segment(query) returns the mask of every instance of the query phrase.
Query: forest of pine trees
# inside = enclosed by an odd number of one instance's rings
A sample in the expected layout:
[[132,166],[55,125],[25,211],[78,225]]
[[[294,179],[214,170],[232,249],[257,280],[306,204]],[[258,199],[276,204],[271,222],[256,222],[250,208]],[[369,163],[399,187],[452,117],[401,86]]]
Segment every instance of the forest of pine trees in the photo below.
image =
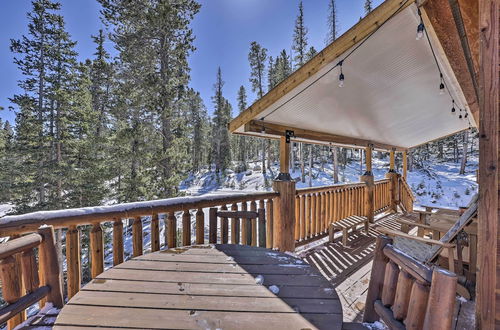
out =
[[[228,122],[256,100],[248,100],[248,92],[244,86],[225,86],[222,68],[214,68],[212,104],[204,104],[199,92],[189,86],[190,79],[189,56],[194,50],[194,34],[189,25],[201,8],[195,0],[176,0],[174,5],[168,0],[97,0],[102,7],[101,16],[106,31],[99,30],[91,37],[96,48],[91,58],[79,62],[75,42],[67,31],[60,3],[52,0],[33,0],[31,9],[27,15],[28,34],[21,36],[12,36],[10,47],[14,62],[23,77],[18,83],[21,92],[9,98],[16,113],[15,125],[0,120],[0,201],[14,204],[18,213],[37,210],[77,207],[179,196],[179,183],[190,174],[205,169],[212,169],[221,179],[229,168],[238,172],[246,171],[252,162],[252,169],[266,173],[278,160],[277,141],[230,135],[227,129]],[[292,34],[291,53],[284,49],[273,55],[257,41],[250,43],[248,50],[249,77],[241,77],[242,84],[247,80],[258,99],[318,53],[308,42],[308,32],[303,4],[300,0]],[[339,170],[351,160],[362,157],[359,152],[343,148],[307,145],[294,143],[291,157],[292,169],[300,169],[302,183],[315,163],[334,162],[333,182],[339,182]],[[421,166],[433,149],[441,159],[466,160],[460,150],[474,150],[476,136],[465,133],[423,146],[411,153],[411,166]],[[339,34],[338,17],[335,0],[328,0],[326,44],[333,42]],[[224,94],[229,89],[237,89],[237,103],[233,107]],[[105,43],[112,43],[118,54],[113,56],[106,50]],[[364,8],[366,14],[372,10],[371,1],[366,1]]]

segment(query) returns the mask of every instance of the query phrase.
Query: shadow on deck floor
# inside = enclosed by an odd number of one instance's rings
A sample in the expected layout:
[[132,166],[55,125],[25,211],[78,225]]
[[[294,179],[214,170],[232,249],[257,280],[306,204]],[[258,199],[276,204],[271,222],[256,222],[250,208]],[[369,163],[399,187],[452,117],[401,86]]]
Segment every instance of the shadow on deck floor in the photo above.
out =
[[[329,243],[327,238],[323,240],[324,244],[319,245],[300,253],[300,257],[310,264],[317,268],[331,283],[337,291],[343,306],[344,322],[361,321],[366,299],[366,294],[369,282],[375,243],[375,238],[380,234],[371,226],[368,235],[362,230],[359,230],[350,234],[348,241],[348,246],[344,247],[337,237],[334,243]],[[394,220],[393,216],[389,215],[383,217],[376,221],[376,225],[381,225],[388,228],[399,230],[399,225]]]
[[[319,270],[330,282],[337,292],[342,303],[344,322],[361,322],[363,315],[370,276],[375,245],[375,239],[380,233],[374,229],[372,225],[369,229],[368,235],[361,229],[349,235],[348,246],[344,247],[337,236],[334,243],[329,243],[327,238],[322,240],[322,244],[318,244],[299,253],[301,258]],[[454,329],[472,329],[474,322],[474,301],[465,302],[457,299],[456,313],[457,317],[454,322]],[[395,222],[395,215],[390,214],[376,220],[376,225],[396,230],[400,230],[400,225]]]

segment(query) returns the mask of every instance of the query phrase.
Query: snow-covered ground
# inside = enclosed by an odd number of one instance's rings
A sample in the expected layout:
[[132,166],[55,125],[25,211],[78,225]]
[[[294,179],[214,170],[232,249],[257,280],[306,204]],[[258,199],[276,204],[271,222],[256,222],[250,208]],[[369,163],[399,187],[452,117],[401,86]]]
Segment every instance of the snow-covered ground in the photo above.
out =
[[[478,162],[476,157],[471,157],[468,162],[465,175],[459,175],[460,164],[452,162],[441,162],[434,160],[427,162],[427,167],[409,172],[407,180],[417,199],[415,205],[431,205],[454,208],[467,205],[472,196],[477,192],[476,173]],[[231,170],[226,171],[225,176],[218,180],[213,170],[205,169],[188,177],[180,186],[181,190],[188,195],[196,195],[219,194],[237,191],[244,192],[267,191],[271,190],[272,179],[278,175],[278,165],[274,164],[266,174],[262,174],[259,163],[251,163],[247,172],[237,173]],[[312,170],[311,186],[333,185],[332,172],[332,163],[326,163],[323,169],[320,163],[315,163]],[[350,162],[345,169],[339,168],[340,180],[339,184],[359,182],[360,170],[360,162]],[[388,170],[389,164],[388,158],[379,159],[373,158],[373,172],[376,180],[383,179]],[[309,187],[309,176],[307,166],[306,171],[305,182],[301,182],[301,172],[299,166],[292,171],[291,175],[297,182],[297,188]]]

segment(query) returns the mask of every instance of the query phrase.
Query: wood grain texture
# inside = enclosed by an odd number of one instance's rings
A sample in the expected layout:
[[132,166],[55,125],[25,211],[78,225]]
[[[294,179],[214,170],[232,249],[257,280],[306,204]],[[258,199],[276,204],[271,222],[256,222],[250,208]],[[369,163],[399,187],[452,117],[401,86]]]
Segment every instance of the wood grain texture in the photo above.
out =
[[[342,308],[336,292],[319,272],[301,260],[288,255],[262,248],[246,246],[218,244],[214,246],[203,246],[181,247],[139,256],[105,272],[93,280],[68,302],[57,318],[55,329],[69,327],[166,328],[193,328],[206,327],[249,329],[261,328],[292,329],[331,329],[340,330],[342,326]],[[263,285],[257,284],[255,278],[258,274],[264,277]],[[272,285],[279,287],[279,292],[273,293],[268,288]]]
[[500,327],[500,268],[498,261],[500,257],[498,248],[500,243],[499,228],[499,156],[499,77],[499,17],[500,5],[498,1],[492,0],[479,0],[480,61],[479,70],[480,98],[479,165],[479,179],[478,238],[478,262],[476,319],[480,329],[492,329]]

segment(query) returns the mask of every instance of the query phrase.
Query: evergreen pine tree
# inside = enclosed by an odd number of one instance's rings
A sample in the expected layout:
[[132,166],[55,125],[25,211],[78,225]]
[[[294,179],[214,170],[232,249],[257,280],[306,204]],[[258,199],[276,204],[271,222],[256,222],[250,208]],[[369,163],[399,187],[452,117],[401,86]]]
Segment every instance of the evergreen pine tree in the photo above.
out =
[[215,94],[212,99],[214,106],[214,113],[212,129],[212,136],[213,140],[212,145],[212,151],[216,172],[219,178],[220,173],[229,167],[231,159],[230,142],[229,133],[227,128],[231,117],[231,107],[228,101],[223,97],[223,88],[224,82],[222,78],[221,68],[219,66],[217,73],[216,80],[214,87]]
[[[247,137],[243,136],[238,136],[238,160],[240,164],[239,171],[245,171],[247,167],[247,156],[248,150],[250,146],[248,145],[250,141]],[[237,97],[238,107],[239,113],[242,113],[247,107],[247,98],[245,86],[241,85],[238,91]]]
[[339,30],[337,14],[336,0],[329,0],[328,14],[327,21],[327,25],[328,29],[327,33],[326,42],[327,45],[333,42],[337,37]]
[[373,9],[373,7],[372,0],[365,0],[364,8],[365,12],[365,15],[370,13]]
[[308,42],[307,37],[308,30],[305,25],[304,18],[303,4],[301,0],[299,3],[299,13],[295,21],[295,23],[292,48],[295,54],[294,58],[294,65],[295,69],[300,67],[307,61],[306,56]]

